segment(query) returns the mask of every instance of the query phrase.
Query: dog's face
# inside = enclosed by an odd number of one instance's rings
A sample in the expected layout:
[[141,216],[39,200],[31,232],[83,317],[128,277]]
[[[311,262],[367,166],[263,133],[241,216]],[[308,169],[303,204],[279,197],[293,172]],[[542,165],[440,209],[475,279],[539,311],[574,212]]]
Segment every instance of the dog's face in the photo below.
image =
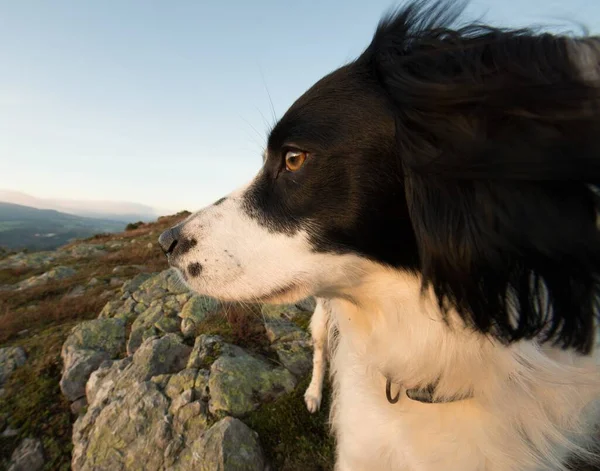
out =
[[318,82],[291,107],[270,133],[262,168],[249,184],[193,215],[175,229],[178,241],[169,256],[171,263],[194,290],[207,295],[232,300],[293,301],[312,294],[337,291],[356,281],[367,261],[398,267],[412,268],[416,266],[417,252],[404,197],[402,180],[397,167],[394,116],[376,82],[359,64],[341,68]]

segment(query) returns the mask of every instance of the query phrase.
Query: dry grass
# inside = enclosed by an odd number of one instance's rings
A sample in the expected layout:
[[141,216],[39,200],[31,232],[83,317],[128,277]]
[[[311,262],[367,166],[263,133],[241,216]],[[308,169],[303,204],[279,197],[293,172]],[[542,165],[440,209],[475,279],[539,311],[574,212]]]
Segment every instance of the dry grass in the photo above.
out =
[[71,283],[62,283],[49,283],[43,286],[15,292],[0,292],[0,342],[5,342],[17,336],[22,331],[26,329],[40,329],[50,325],[67,321],[90,319],[96,317],[108,299],[101,296],[106,289],[105,285],[91,288],[84,295],[76,297],[67,297],[68,292],[74,287]]
[[[64,280],[52,280],[43,285],[18,291],[0,291],[0,344],[18,336],[20,332],[26,329],[39,329],[69,321],[95,318],[110,297],[103,296],[105,292],[113,289],[107,282],[116,277],[124,277],[129,278],[144,272],[149,273],[161,271],[168,268],[167,261],[156,241],[160,232],[177,223],[190,214],[185,212],[176,215],[160,218],[158,222],[144,225],[134,230],[117,234],[102,234],[86,239],[87,243],[105,244],[112,241],[118,241],[126,243],[123,247],[98,258],[62,260],[56,264],[73,266],[77,271],[76,275]],[[42,268],[9,268],[0,270],[0,284],[13,284],[32,276],[38,275],[53,268],[50,266]],[[68,297],[69,293],[78,286],[86,286],[93,277],[103,282],[97,286],[87,288],[84,295],[76,297]],[[64,247],[72,248],[81,243],[76,241]],[[112,271],[117,267],[121,267],[121,271],[117,274]]]

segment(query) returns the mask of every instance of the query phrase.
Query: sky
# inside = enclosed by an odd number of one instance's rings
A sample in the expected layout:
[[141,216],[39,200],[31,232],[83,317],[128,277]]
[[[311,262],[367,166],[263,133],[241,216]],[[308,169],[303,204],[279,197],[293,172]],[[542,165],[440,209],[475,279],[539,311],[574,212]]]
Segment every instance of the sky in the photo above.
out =
[[[325,74],[356,57],[367,46],[381,14],[404,0],[197,0],[193,1],[113,0],[94,1],[0,0],[0,189],[21,191],[38,197],[127,201],[149,204],[164,214],[184,210],[197,210],[250,180],[259,168],[268,129],[303,92]],[[503,26],[543,25],[564,31],[577,31],[583,23],[593,33],[600,34],[600,0],[472,0],[465,17]]]

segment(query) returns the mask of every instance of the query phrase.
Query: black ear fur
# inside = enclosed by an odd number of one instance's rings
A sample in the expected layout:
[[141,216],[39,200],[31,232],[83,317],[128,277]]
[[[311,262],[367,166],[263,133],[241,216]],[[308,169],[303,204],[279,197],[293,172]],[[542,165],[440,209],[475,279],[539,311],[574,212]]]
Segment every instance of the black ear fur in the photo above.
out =
[[449,27],[460,12],[447,1],[413,3],[382,23],[363,58],[373,65],[380,83],[395,106],[397,115],[397,140],[410,215],[419,246],[425,288],[432,285],[443,309],[456,309],[469,324],[509,342],[532,337],[589,353],[595,337],[595,318],[600,312],[600,234],[596,221],[600,205],[600,84],[585,82],[569,56],[568,39],[525,31],[506,31],[474,25],[451,31]]

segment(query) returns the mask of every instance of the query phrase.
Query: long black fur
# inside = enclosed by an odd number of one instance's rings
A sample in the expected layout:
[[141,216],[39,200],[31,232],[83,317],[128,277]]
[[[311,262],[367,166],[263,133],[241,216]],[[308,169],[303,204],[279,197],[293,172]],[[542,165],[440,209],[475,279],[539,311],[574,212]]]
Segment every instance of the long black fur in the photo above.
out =
[[451,8],[449,2],[438,2],[427,8],[413,4],[381,23],[368,54],[383,85],[395,105],[399,154],[405,174],[406,196],[419,247],[425,286],[432,285],[442,306],[457,308],[464,318],[484,332],[490,331],[508,341],[534,337],[544,330],[544,337],[588,353],[594,338],[594,316],[599,313],[600,235],[596,222],[599,196],[590,189],[600,183],[600,83],[585,83],[567,48],[569,39],[524,30],[509,31],[471,25],[453,31],[448,28],[461,11]]
[[[382,20],[369,47],[357,60],[324,78],[303,95],[277,124],[269,137],[268,156],[263,172],[248,194],[248,212],[273,230],[294,232],[310,222],[312,242],[317,251],[356,252],[385,264],[422,273],[424,289],[432,286],[443,310],[456,309],[470,326],[507,342],[536,337],[585,353],[590,351],[595,337],[595,318],[600,311],[600,236],[596,220],[600,203],[600,84],[584,80],[573,56],[574,39],[526,30],[503,30],[480,25],[454,26],[464,5],[445,0],[413,2]],[[282,157],[290,146],[308,151],[311,157],[299,172],[285,173]]]

